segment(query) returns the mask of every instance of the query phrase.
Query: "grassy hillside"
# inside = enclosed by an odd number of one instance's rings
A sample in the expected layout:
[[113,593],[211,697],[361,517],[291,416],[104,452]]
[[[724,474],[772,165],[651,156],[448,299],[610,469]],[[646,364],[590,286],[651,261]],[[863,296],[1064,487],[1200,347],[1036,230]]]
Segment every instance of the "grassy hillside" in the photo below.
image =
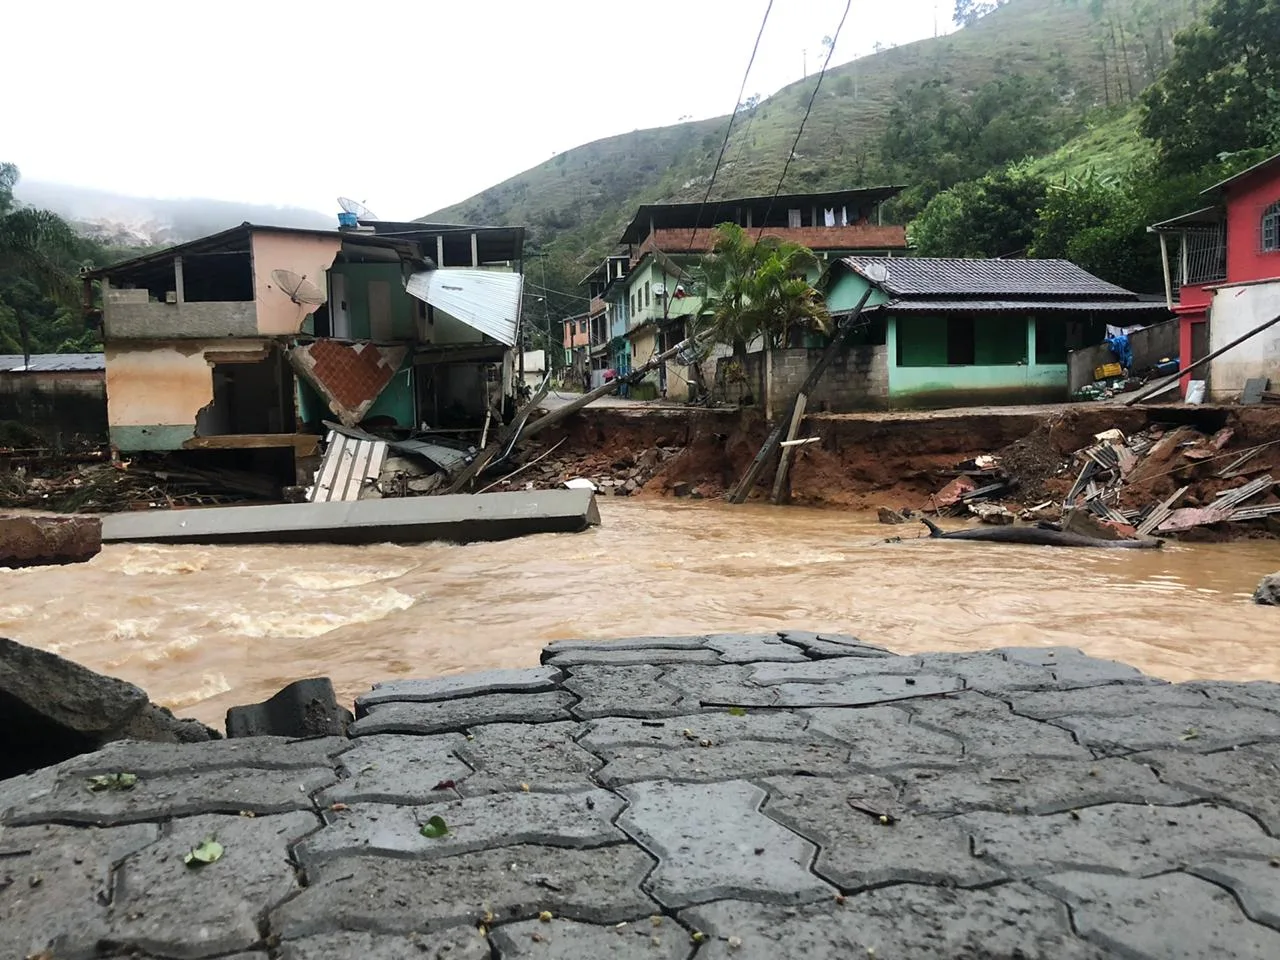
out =
[[1096,117],[1091,117],[1081,133],[1051,153],[1031,161],[1025,166],[1028,172],[1051,179],[1084,177],[1091,174],[1105,180],[1125,175],[1140,161],[1149,156],[1150,144],[1138,133],[1139,110],[1131,108],[1099,112]]
[[[1065,115],[1082,119],[1089,112],[1141,90],[1160,67],[1174,29],[1189,22],[1197,0],[1104,0],[1100,5],[1079,0],[1012,0],[1005,6],[965,30],[888,50],[835,68],[825,77],[783,190],[800,191],[858,185],[873,180],[894,179],[894,171],[879,164],[875,147],[899,88],[931,79],[964,96],[996,78],[1019,74],[1051,82]],[[584,263],[610,247],[638,203],[702,199],[727,117],[621,135],[577,147],[458,204],[430,214],[431,219],[528,225],[533,243],[575,250]],[[772,192],[817,76],[789,85],[737,120],[713,198]]]

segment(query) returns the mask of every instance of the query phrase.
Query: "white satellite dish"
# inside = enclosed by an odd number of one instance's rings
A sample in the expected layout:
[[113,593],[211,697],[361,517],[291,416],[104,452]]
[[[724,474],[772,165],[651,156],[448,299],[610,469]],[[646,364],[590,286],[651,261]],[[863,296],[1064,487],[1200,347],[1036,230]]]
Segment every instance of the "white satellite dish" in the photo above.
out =
[[296,304],[320,305],[326,302],[327,297],[324,291],[320,289],[318,285],[307,279],[304,275],[300,275],[292,271],[283,269],[272,270],[271,278],[278,288],[284,293]]
[[657,283],[653,285],[652,290],[654,295],[660,297],[665,295],[666,291],[665,284],[661,283]]
[[376,220],[381,219],[362,203],[345,197],[338,197],[337,201],[339,205],[344,212],[352,214],[356,216],[358,220]]
[[888,279],[889,273],[887,265],[880,263],[869,263],[864,266],[862,272],[868,279],[875,283],[883,283]]

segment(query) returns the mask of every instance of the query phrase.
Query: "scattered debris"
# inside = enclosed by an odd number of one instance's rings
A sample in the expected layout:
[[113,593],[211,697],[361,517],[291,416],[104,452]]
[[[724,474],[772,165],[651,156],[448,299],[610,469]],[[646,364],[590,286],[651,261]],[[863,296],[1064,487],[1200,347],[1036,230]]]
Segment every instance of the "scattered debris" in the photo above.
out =
[[97,775],[88,778],[88,790],[95,792],[111,790],[122,791],[133,789],[139,779],[136,774],[125,772],[119,772],[110,774]]
[[970,511],[975,514],[982,523],[997,525],[1003,525],[1012,524],[1016,518],[1014,514],[1003,506],[998,504],[987,502],[970,504]]

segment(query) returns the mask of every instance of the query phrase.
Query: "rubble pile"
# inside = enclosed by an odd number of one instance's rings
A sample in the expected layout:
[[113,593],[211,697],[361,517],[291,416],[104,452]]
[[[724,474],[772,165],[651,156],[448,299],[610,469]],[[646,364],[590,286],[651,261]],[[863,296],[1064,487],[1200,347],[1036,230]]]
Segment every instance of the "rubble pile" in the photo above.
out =
[[1056,522],[1065,515],[1090,526],[1089,535],[1104,535],[1104,531],[1130,537],[1179,535],[1206,528],[1221,535],[1247,536],[1261,530],[1280,531],[1280,441],[1234,447],[1235,431],[1227,426],[1210,434],[1188,425],[1154,424],[1128,435],[1114,428],[1095,435],[1091,442],[1065,457],[1057,454],[1046,430],[1040,430],[995,456],[979,457],[942,474],[954,478],[932,497],[930,505],[941,516],[973,515],[988,523],[1010,523],[1015,514],[1004,505],[1014,500],[1023,507],[1018,518],[1031,522]]
[[518,446],[514,461],[525,465],[524,469],[492,487],[494,491],[529,490],[563,487],[567,481],[580,480],[590,481],[601,494],[608,496],[629,496],[635,494],[656,475],[663,465],[682,452],[683,448],[675,446],[655,446],[647,448],[638,454],[611,455],[606,453],[566,454],[560,457],[552,455],[534,463],[539,453],[531,447],[524,449]]
[[211,506],[277,498],[279,488],[267,478],[235,471],[205,470],[166,463],[162,458],[152,461],[110,461],[104,452],[64,457],[46,457],[0,467],[0,508],[49,510],[61,513],[103,513],[194,506]]

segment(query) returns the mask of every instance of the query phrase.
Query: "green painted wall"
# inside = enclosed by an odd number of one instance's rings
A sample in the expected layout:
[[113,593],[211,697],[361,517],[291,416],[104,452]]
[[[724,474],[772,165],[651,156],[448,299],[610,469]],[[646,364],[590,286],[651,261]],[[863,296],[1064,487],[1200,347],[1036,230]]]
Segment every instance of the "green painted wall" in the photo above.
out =
[[[835,266],[827,282],[826,304],[829,311],[834,313],[851,310],[855,307],[870,283],[859,275],[854,273],[846,267]],[[869,307],[885,303],[889,298],[883,291],[876,289],[868,301]]]
[[916,367],[948,367],[947,321],[944,317],[912,316],[896,317],[890,321],[890,330],[896,329],[896,349],[889,353],[891,366]]
[[192,439],[195,434],[194,424],[190,423],[182,425],[143,425],[111,426],[110,431],[110,443],[122,452],[181,450],[185,441]]
[[413,381],[414,372],[412,355],[406,355],[399,370],[381,393],[366,415],[366,420],[378,417],[391,417],[399,427],[408,428],[415,427],[416,415]]
[[416,339],[417,333],[414,311],[414,300],[404,291],[401,271],[398,264],[365,264],[345,263],[334,266],[331,272],[341,273],[347,278],[346,287],[351,323],[351,335],[353,339],[367,339],[371,337],[369,298],[369,281],[385,281],[390,287],[391,340]]

